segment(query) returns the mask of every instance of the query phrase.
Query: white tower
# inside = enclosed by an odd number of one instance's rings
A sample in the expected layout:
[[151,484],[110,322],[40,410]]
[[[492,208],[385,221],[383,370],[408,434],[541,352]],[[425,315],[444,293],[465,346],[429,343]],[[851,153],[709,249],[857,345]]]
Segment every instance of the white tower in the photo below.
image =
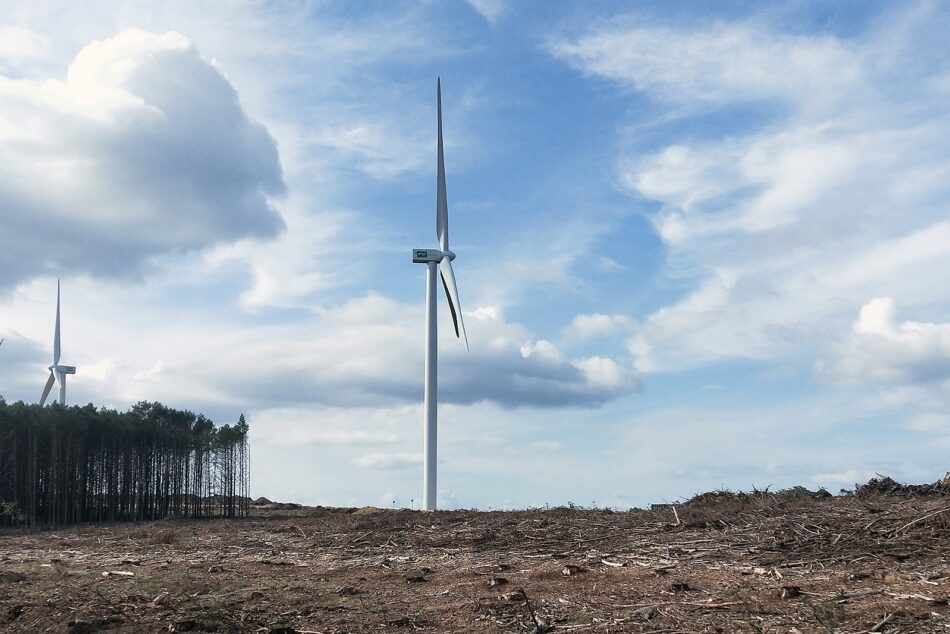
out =
[[413,263],[426,263],[426,321],[424,403],[424,439],[423,510],[435,510],[437,506],[437,369],[438,361],[437,338],[437,269],[441,276],[442,283],[447,297],[457,337],[462,338],[468,351],[468,343],[463,323],[455,278],[451,263],[457,256],[449,249],[448,232],[448,216],[442,132],[441,89],[440,80],[437,80],[438,142],[436,234],[440,245],[440,249],[413,249]]

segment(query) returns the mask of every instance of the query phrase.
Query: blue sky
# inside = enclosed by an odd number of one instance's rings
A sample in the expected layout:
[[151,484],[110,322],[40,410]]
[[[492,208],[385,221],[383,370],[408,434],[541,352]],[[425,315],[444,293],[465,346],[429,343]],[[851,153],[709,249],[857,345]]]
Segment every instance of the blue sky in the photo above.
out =
[[79,366],[67,389],[68,401],[124,408],[143,398],[203,412],[223,424],[245,412],[251,424],[253,494],[308,503],[408,505],[420,497],[424,267],[411,264],[410,248],[435,246],[435,77],[442,76],[452,250],[472,353],[453,338],[446,304],[441,305],[439,498],[443,507],[515,507],[572,502],[623,507],[673,499],[720,487],[850,486],[880,472],[905,480],[933,480],[950,467],[950,219],[949,12],[943,3],[716,3],[525,3],[473,0],[469,2],[159,3],[11,3],[0,24],[0,395],[9,400],[37,401],[50,357],[56,277],[63,279],[63,362]]

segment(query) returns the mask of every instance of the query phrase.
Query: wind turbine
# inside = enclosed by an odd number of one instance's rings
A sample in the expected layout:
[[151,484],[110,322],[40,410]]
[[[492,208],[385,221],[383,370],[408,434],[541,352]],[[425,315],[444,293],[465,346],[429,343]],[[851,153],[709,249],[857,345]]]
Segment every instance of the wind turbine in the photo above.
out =
[[440,245],[439,249],[413,249],[413,263],[426,263],[426,320],[424,402],[424,441],[423,510],[435,510],[437,505],[437,365],[438,361],[437,342],[437,298],[436,277],[438,268],[448,301],[457,337],[463,339],[467,351],[469,348],[460,306],[455,278],[451,263],[457,255],[449,249],[448,230],[448,210],[446,192],[442,129],[441,89],[440,78],[437,83],[438,139],[437,194],[436,234]]
[[60,330],[60,283],[57,279],[57,294],[56,315],[53,350],[53,364],[49,366],[50,374],[43,391],[40,401],[40,405],[43,406],[55,382],[59,384],[59,404],[65,404],[65,378],[67,374],[76,374],[76,367],[60,365],[59,362],[61,353]]

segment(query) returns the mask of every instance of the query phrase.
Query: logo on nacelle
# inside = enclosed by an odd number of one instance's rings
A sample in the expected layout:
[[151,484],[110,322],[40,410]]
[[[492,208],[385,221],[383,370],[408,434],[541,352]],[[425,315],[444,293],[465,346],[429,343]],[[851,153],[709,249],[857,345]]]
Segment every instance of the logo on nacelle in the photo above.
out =
[[413,249],[412,254],[413,262],[420,263],[440,262],[443,257],[443,252],[437,249]]

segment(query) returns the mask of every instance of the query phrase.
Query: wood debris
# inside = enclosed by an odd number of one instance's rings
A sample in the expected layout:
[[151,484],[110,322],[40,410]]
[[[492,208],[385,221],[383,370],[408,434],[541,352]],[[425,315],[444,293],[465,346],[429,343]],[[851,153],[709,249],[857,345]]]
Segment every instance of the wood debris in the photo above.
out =
[[420,512],[290,507],[275,503],[253,507],[247,520],[94,525],[40,531],[0,530],[0,631],[75,631],[124,628],[130,631],[373,632],[379,631],[642,632],[770,631],[794,633],[950,631],[950,512],[950,492],[946,488],[908,489],[881,478],[850,496],[830,497],[800,492],[792,494],[711,492],[674,507],[624,512],[562,508],[516,512]]

